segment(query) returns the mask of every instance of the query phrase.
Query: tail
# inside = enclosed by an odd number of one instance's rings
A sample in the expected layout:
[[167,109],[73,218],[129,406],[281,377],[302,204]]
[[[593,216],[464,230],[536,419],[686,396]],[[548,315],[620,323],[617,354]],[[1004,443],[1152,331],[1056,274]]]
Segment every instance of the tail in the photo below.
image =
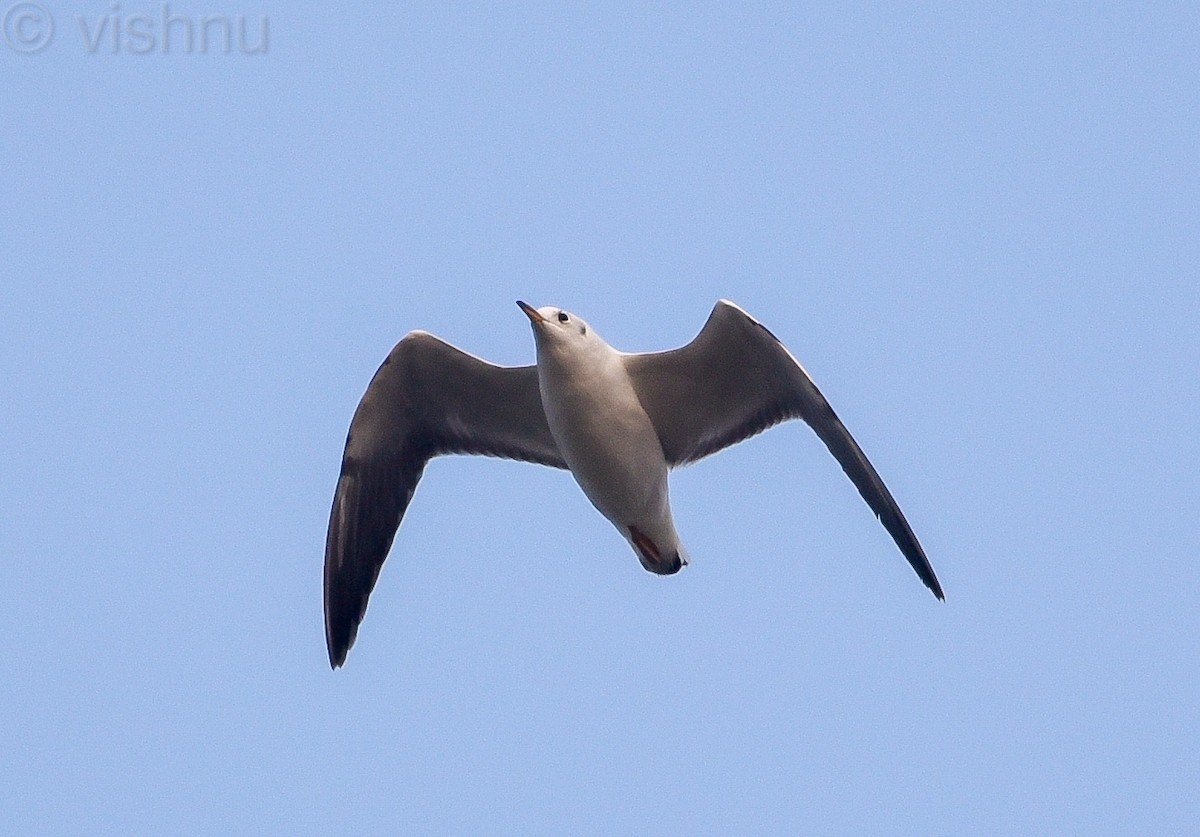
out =
[[678,572],[681,568],[689,563],[689,557],[682,545],[677,543],[676,549],[669,551],[660,549],[653,540],[639,529],[631,525],[629,538],[642,565],[647,571],[660,575],[670,575]]

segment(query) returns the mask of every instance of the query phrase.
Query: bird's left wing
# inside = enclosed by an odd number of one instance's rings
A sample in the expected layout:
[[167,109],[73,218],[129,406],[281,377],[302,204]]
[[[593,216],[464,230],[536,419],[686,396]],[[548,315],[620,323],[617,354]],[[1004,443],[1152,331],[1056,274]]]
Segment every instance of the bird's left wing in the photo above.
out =
[[528,461],[565,469],[565,464],[550,432],[541,403],[536,367],[499,367],[468,354],[425,332],[413,332],[400,341],[380,366],[357,407],[349,430],[327,532],[324,575],[324,606],[327,646],[332,667],[341,666],[355,638],[371,592],[428,459],[447,453],[480,454]]
[[732,302],[719,300],[702,330],[691,343],[674,351],[624,355],[625,365],[640,400],[656,428],[665,455],[670,466],[694,461],[756,434],[786,419],[803,418],[817,433],[885,527],[920,578],[939,599],[944,598],[940,583],[905,517],[869,460],[800,364],[769,330]]

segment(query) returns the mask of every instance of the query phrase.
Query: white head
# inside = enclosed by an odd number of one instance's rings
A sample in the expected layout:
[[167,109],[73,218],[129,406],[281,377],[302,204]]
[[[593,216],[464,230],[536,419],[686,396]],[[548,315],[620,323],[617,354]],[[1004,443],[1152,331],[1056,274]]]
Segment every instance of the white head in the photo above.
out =
[[518,305],[531,321],[539,356],[546,354],[564,358],[597,351],[598,347],[609,348],[584,320],[560,308],[549,306],[536,309],[522,301],[516,301]]

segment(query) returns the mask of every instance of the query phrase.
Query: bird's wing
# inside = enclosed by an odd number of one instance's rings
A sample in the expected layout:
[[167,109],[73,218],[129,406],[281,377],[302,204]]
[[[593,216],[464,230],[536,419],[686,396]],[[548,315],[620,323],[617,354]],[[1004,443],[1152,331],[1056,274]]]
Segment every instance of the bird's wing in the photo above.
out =
[[359,403],[350,426],[328,527],[324,574],[324,607],[327,645],[331,666],[340,667],[355,639],[369,596],[428,459],[446,453],[480,454],[529,461],[561,468],[566,467],[550,432],[541,403],[536,367],[499,367],[476,358],[425,332],[413,332],[400,341],[380,366]]
[[723,299],[717,303],[704,327],[690,344],[669,352],[625,355],[625,365],[641,402],[653,422],[669,465],[691,462],[754,435],[782,421],[798,417],[804,419],[828,447],[924,583],[940,599],[944,598],[941,586],[914,533],[881,478],[804,369],[770,331],[736,305]]

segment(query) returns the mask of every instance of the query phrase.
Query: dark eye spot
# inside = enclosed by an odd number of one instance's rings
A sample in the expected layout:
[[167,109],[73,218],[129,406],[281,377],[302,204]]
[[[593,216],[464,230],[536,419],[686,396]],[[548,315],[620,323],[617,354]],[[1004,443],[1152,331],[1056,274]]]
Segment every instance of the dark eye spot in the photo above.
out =
[[558,321],[561,323],[565,323],[569,321],[569,315],[565,312],[560,311],[557,316]]

